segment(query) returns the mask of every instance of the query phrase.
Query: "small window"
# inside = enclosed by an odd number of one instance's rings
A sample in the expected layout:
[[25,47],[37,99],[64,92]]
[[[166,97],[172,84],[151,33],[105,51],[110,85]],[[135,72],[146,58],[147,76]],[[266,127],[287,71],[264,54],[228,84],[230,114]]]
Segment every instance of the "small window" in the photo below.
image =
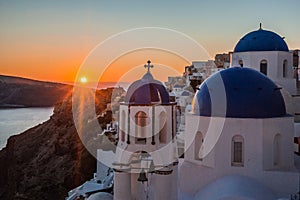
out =
[[239,60],[239,62],[238,62],[241,67],[243,67],[243,60]]
[[166,143],[167,141],[167,125],[166,114],[167,113],[163,112],[159,115],[159,142],[162,143]]
[[136,131],[136,143],[139,144],[146,144],[146,130],[147,132],[146,126],[148,122],[148,117],[146,113],[141,111],[140,111],[135,114]]
[[274,138],[273,151],[273,164],[274,166],[278,166],[280,163],[280,150],[281,140],[281,136],[280,134],[276,134]]
[[283,65],[283,78],[286,78],[288,73],[287,71],[288,67],[288,61],[286,60],[284,60]]
[[195,158],[193,159],[198,160],[202,160],[203,158],[203,144],[204,140],[203,135],[201,132],[197,132],[196,134],[195,141],[195,146],[194,148],[195,152],[194,151]]
[[244,160],[243,156],[244,152],[244,140],[242,136],[238,135],[232,138],[232,166],[243,166],[243,162]]
[[126,122],[126,118],[125,111],[122,111],[121,118],[122,122],[121,120],[121,126],[119,130],[120,135],[120,139],[123,143],[125,140],[125,132],[126,128],[125,126]]
[[260,72],[266,75],[267,75],[267,67],[268,65],[267,60],[262,60],[260,63]]
[[242,142],[240,141],[235,141],[234,144],[234,148],[233,146],[234,150],[233,161],[235,163],[242,163]]

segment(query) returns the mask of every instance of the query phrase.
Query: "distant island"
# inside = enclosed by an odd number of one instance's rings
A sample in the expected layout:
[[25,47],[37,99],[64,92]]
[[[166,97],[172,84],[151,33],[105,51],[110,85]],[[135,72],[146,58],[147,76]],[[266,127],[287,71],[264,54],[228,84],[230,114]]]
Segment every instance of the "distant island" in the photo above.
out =
[[34,107],[49,107],[53,106],[57,103],[62,101],[68,93],[72,90],[73,86],[71,85],[59,83],[47,82],[40,81],[17,77],[10,76],[0,75],[0,108],[11,108]]

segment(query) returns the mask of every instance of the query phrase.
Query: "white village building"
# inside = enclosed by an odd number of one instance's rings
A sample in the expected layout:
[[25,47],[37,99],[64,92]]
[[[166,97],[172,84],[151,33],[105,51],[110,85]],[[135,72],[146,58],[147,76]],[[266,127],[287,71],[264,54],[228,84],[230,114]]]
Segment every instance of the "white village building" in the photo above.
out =
[[299,193],[299,171],[295,168],[293,150],[293,140],[295,132],[294,117],[300,102],[296,95],[296,81],[293,77],[292,56],[283,38],[273,32],[260,29],[244,36],[237,44],[232,55],[232,67],[215,74],[203,83],[194,98],[193,111],[186,116],[186,123],[185,158],[180,170],[179,184],[181,192],[192,194],[195,199],[269,199],[290,198],[289,195]]
[[236,46],[232,55],[231,66],[242,66],[252,68],[257,70],[261,72],[267,76],[271,79],[277,84],[283,87],[292,95],[296,94],[296,81],[293,75],[293,54],[289,50],[284,38],[273,32],[265,30],[260,27],[260,29],[256,31],[250,32],[240,39]]
[[[284,40],[275,33],[261,29],[248,34],[239,41],[232,56],[232,66],[237,66],[216,73],[203,83],[194,98],[192,112],[186,115],[185,146],[185,159],[180,165],[178,181],[178,197],[173,196],[166,191],[176,192],[174,184],[169,184],[177,179],[168,178],[169,185],[160,182],[159,187],[153,190],[149,189],[149,193],[153,192],[150,199],[161,199],[161,195],[166,195],[164,199],[183,199],[189,197],[196,199],[271,199],[287,198],[292,194],[299,192],[299,173],[294,164],[293,144],[294,132],[294,117],[287,113],[281,86],[290,94],[296,94],[296,82],[293,76],[293,70],[291,66],[292,56]],[[125,118],[137,119],[135,113],[142,112],[149,122],[148,130],[144,129],[146,135],[141,137],[146,139],[142,145],[133,141],[125,146],[134,145],[132,152],[140,151],[151,152],[155,151],[160,152],[160,147],[151,143],[151,138],[160,138],[160,131],[152,131],[162,127],[153,117],[153,110],[161,106],[162,99],[151,100],[152,96],[166,98],[166,96],[151,92],[138,94],[140,90],[137,86],[136,91],[129,90],[129,95],[134,97],[131,103],[138,104],[130,109],[133,114],[127,114],[130,101],[121,106]],[[116,184],[114,192],[124,194],[124,189],[118,188],[125,185],[128,199],[145,199],[135,193],[134,182],[138,182],[137,177],[128,182],[131,175],[127,175],[127,182],[119,178],[119,174],[124,172],[117,172],[115,181],[123,182]],[[169,150],[169,155],[162,153],[159,157],[165,157],[168,164],[172,160],[176,164],[176,157],[173,152]],[[136,131],[124,127],[122,134],[137,134]],[[145,81],[145,77],[150,76],[149,71],[139,82],[145,82],[143,87],[152,87]],[[174,127],[170,126],[169,139],[173,137]],[[158,184],[150,181],[148,187],[155,188]],[[149,100],[140,103],[133,101],[140,98]],[[137,127],[137,121],[131,120],[130,126]],[[116,199],[125,198],[121,194],[113,196]],[[125,156],[126,164],[128,165],[129,156]],[[151,177],[151,173],[146,173],[144,177]],[[139,140],[140,135],[136,135],[135,140]],[[135,87],[135,82],[130,88]],[[174,119],[170,113],[170,119]],[[156,137],[152,134],[157,133]]]
[[178,154],[176,130],[176,102],[170,102],[170,96],[162,83],[154,79],[150,71],[150,62],[148,62],[148,72],[140,79],[131,84],[127,92],[125,100],[120,106],[119,127],[119,139],[116,151],[116,158],[113,164],[114,172],[114,195],[107,198],[116,200],[145,199],[181,199],[212,200],[223,199],[262,200],[289,199],[300,191],[300,183],[299,170],[295,165],[295,158],[299,163],[299,157],[294,156],[294,138],[300,126],[295,123],[294,114],[298,112],[300,102],[297,98],[296,82],[293,77],[292,56],[283,38],[273,32],[260,29],[244,36],[237,44],[232,55],[232,62],[230,68],[217,72],[204,81],[195,95],[192,104],[191,112],[185,114],[184,151],[184,159],[178,159]]
[[131,199],[177,199],[177,194],[178,188],[177,184],[178,168],[178,161],[175,134],[176,136],[176,103],[170,102],[169,94],[164,85],[160,82],[154,79],[150,71],[150,61],[148,61],[148,71],[141,79],[136,81],[130,85],[125,98],[125,102],[120,105],[120,123],[119,140],[116,152],[116,159],[113,164],[114,170],[114,199],[118,200]]
[[186,116],[185,158],[180,170],[180,188],[183,193],[193,194],[196,199],[219,199],[223,197],[239,199],[276,199],[280,197],[286,197],[299,191],[299,173],[294,165],[293,145],[294,131],[294,118],[286,113],[284,101],[279,88],[268,78],[259,72],[249,68],[233,67],[215,74],[204,82],[195,96],[193,107],[193,112]]

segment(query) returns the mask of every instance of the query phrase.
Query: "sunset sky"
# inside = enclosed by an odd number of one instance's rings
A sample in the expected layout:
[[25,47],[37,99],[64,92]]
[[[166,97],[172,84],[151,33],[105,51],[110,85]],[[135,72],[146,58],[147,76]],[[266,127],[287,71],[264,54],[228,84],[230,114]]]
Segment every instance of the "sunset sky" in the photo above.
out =
[[[248,32],[258,29],[260,21],[265,29],[272,30],[285,37],[290,49],[300,49],[300,43],[300,0],[253,0],[249,1],[235,0],[220,1],[215,0],[205,1],[196,0],[190,1],[161,1],[157,0],[147,1],[136,0],[132,1],[96,1],[62,0],[58,1],[22,0],[0,0],[0,74],[20,76],[36,79],[63,82],[74,81],[79,68],[94,47],[109,37],[125,30],[141,27],[159,27],[173,29],[188,35],[204,47],[212,59],[216,53],[232,51],[238,40]],[[104,81],[117,81],[123,78],[126,82],[135,78],[132,74],[125,78],[130,70],[133,74],[136,66],[143,65],[149,58],[155,63],[159,63],[163,60],[168,67],[163,70],[163,76],[158,79],[165,79],[167,74],[172,75],[180,74],[187,62],[177,56],[164,52],[145,50],[130,53],[122,56],[114,61],[103,73],[100,79]],[[85,75],[88,81],[93,72],[87,72]],[[102,59],[100,54],[98,59]]]

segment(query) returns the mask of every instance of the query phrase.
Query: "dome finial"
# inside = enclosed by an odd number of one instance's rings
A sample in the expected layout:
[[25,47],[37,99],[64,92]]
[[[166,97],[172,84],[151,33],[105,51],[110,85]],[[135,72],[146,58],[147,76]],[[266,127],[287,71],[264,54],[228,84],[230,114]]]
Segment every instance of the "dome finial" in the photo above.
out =
[[150,68],[153,68],[155,66],[151,65],[151,61],[149,60],[148,60],[146,65],[143,66],[146,68],[148,68],[148,71],[146,72],[150,73]]
[[260,26],[259,30],[262,30],[262,23],[260,23]]

